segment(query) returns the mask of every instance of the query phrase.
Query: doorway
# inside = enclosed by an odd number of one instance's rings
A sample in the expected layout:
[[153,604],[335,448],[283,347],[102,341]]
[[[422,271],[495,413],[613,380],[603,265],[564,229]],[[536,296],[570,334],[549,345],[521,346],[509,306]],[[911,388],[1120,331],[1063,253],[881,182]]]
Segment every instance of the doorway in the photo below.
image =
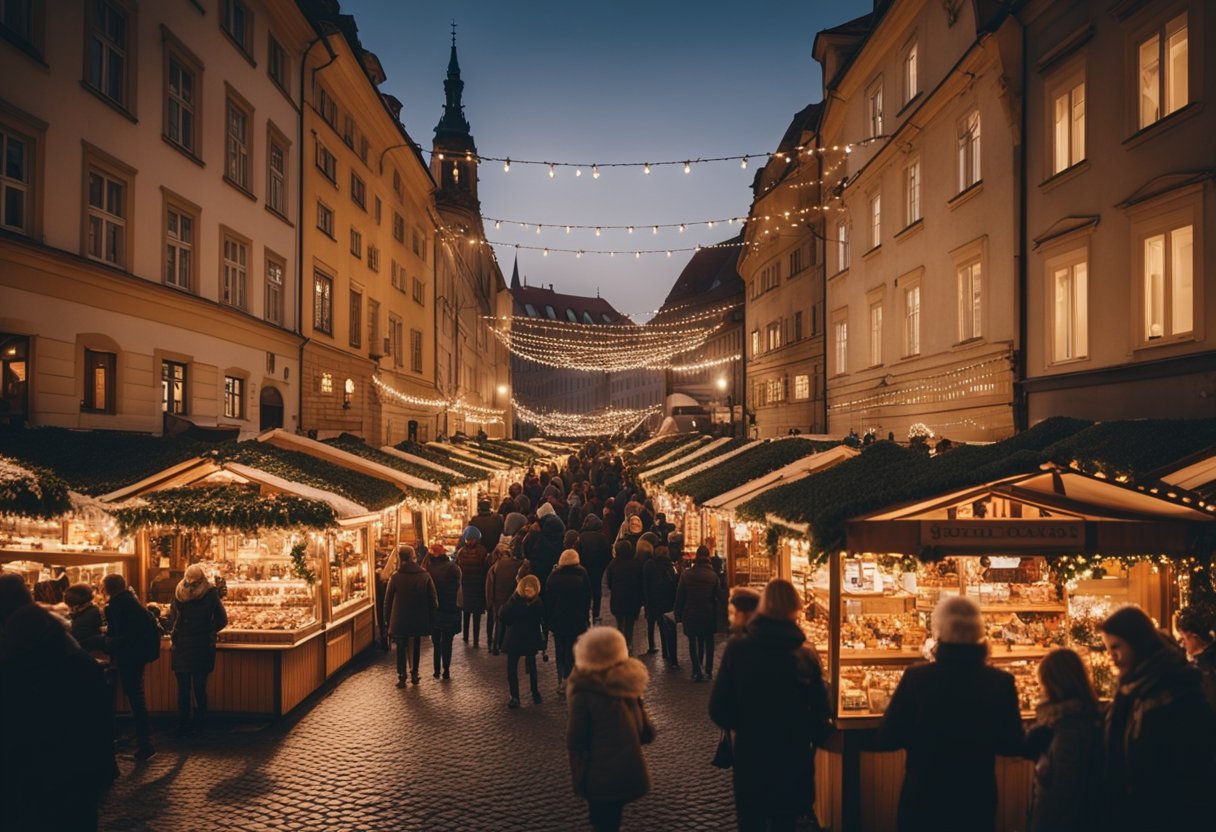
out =
[[281,393],[277,388],[263,385],[259,398],[260,430],[265,431],[277,428],[282,428],[284,424],[284,407]]
[[29,337],[0,333],[0,424],[20,425],[25,423],[29,415],[28,391],[29,359]]

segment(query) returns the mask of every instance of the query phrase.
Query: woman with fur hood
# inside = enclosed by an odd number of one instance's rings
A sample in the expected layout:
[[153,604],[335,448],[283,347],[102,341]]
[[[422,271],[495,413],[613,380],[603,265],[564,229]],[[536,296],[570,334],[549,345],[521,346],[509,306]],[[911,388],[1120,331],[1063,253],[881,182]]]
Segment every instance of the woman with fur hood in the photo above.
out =
[[515,592],[501,610],[500,621],[507,627],[502,647],[507,653],[507,669],[510,694],[509,707],[516,710],[520,705],[518,667],[520,658],[524,659],[530,680],[533,703],[540,704],[543,700],[539,690],[536,654],[541,648],[542,642],[541,628],[544,615],[544,606],[540,594],[540,583],[536,575],[526,575],[520,579]]
[[597,832],[615,832],[620,829],[624,805],[649,793],[651,781],[642,746],[653,741],[656,732],[644,707],[643,698],[648,682],[647,670],[640,661],[629,657],[624,637],[618,630],[608,627],[592,627],[574,644],[575,667],[567,682],[568,712],[567,742],[574,792],[588,803],[591,826]]
[[[176,677],[178,693],[179,732],[185,733],[197,729],[204,719],[207,711],[207,680],[215,665],[217,634],[227,625],[228,619],[217,590],[208,579],[202,565],[194,564],[187,568],[183,578],[176,587],[170,610],[170,633],[172,645],[171,668]],[[194,709],[191,716],[191,696],[192,692]]]

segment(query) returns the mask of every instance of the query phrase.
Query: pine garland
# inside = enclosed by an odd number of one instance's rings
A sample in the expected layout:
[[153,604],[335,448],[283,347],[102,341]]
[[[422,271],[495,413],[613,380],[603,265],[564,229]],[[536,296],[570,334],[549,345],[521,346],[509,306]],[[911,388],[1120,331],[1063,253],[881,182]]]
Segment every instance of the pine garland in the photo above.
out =
[[307,565],[306,556],[307,546],[305,542],[300,542],[292,546],[290,553],[293,572],[299,578],[304,580],[310,585],[315,584],[316,578],[316,573]]
[[393,446],[398,450],[427,460],[450,469],[470,478],[469,482],[486,479],[490,474],[486,471],[464,462],[450,454],[438,451],[430,447],[409,440],[405,440]]
[[69,512],[72,508],[67,484],[52,473],[43,469],[19,465],[13,460],[0,456],[0,515],[12,515],[40,519],[53,519]]
[[147,528],[170,528],[193,529],[215,528],[251,534],[265,529],[304,528],[326,529],[335,526],[338,518],[329,503],[290,495],[260,495],[255,487],[237,485],[194,488],[177,488],[146,494],[137,504],[118,508],[114,512],[123,535]]
[[477,480],[467,477],[453,475],[385,453],[365,443],[361,439],[350,434],[343,434],[338,437],[324,440],[324,444],[401,472],[436,484],[441,487],[441,492],[432,492],[410,488],[408,493],[420,501],[434,501],[447,496],[452,486],[466,484]]
[[267,443],[251,441],[240,443],[230,443],[218,449],[219,461],[244,464],[289,481],[336,493],[375,512],[402,501],[402,493],[393,483],[366,475],[311,456],[301,452],[281,449]]
[[676,465],[644,478],[647,482],[662,486],[670,479],[696,466],[710,462],[745,445],[754,440],[743,437],[735,437],[709,453],[694,457],[690,459],[684,458]]
[[838,444],[799,439],[758,442],[752,447],[726,461],[669,485],[668,491],[688,497],[698,504],[781,468],[799,459],[828,450]]

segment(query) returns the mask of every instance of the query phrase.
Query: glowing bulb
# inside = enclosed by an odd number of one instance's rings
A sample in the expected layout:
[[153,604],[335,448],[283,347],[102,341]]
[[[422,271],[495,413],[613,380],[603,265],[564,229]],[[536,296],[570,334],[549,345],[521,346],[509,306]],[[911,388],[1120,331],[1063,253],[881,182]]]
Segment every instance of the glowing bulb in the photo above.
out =
[[553,164],[549,164],[548,174],[551,179],[555,177],[555,167]]
[[495,223],[495,229],[497,230],[501,228],[501,221],[496,220]]
[[628,231],[629,235],[634,233],[634,228],[631,224],[629,227],[628,225]]
[[509,173],[510,167],[510,161],[509,156],[504,162],[503,169],[504,173]]
[[598,179],[600,177],[600,173],[597,165],[593,165],[592,171],[592,175],[594,179]]
[[600,235],[601,237],[601,228],[596,226],[595,231],[595,236],[599,237]]
[[745,156],[741,161],[741,166],[740,164],[741,169],[747,169],[748,165],[748,157]]
[[845,146],[845,152],[846,154],[850,154],[853,150],[853,146],[850,144]]
[[650,174],[650,171],[651,173],[649,162],[645,163],[644,164],[643,170],[644,174]]
[[652,227],[652,232],[655,236],[659,233],[658,226],[656,225]]
[[714,226],[714,222],[712,221],[708,221],[707,223],[707,227],[709,228],[713,228]]
[[442,152],[438,154],[438,159],[441,161],[445,160],[445,156]]
[[639,251],[635,251],[635,259],[640,259],[640,253]]
[[565,226],[565,231],[568,236],[571,232],[571,228],[570,224]]
[[580,249],[576,254],[576,258],[581,258],[583,253]]
[[548,256],[549,254],[549,249],[546,247],[543,251],[543,256]]
[[575,176],[577,177],[581,177],[582,173],[581,168],[576,168],[576,171]]
[[685,230],[685,226],[682,222],[679,226],[679,232],[683,234]]
[[684,161],[684,173],[688,175],[691,171],[690,161]]
[[541,234],[541,226],[539,223],[536,228],[536,233],[537,235]]
[[667,250],[666,254],[669,259],[672,255],[672,251],[671,250]]

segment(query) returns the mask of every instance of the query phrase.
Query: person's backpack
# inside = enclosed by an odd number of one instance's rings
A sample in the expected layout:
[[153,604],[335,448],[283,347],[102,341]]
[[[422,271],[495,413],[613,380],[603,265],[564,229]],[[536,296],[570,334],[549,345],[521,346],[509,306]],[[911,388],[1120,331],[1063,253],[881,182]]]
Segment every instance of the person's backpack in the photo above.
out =
[[140,630],[132,647],[133,657],[145,663],[155,662],[160,656],[161,649],[162,629],[157,619],[153,617],[152,613],[143,608],[143,614]]

